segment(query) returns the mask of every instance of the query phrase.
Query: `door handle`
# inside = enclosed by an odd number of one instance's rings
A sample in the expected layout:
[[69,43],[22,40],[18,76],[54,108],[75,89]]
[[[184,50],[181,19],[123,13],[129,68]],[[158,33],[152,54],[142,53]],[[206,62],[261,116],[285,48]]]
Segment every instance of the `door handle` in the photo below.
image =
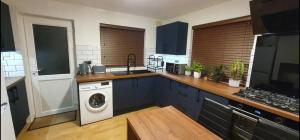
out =
[[7,102],[3,102],[5,103],[1,103],[1,114],[5,112],[7,108],[8,104]]

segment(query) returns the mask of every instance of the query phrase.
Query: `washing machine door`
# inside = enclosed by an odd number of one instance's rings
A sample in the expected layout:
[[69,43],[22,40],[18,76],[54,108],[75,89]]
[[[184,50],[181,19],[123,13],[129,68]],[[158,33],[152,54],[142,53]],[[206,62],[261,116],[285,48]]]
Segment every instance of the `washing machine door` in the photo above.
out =
[[107,107],[107,94],[103,93],[99,93],[101,92],[97,93],[91,94],[91,97],[90,95],[86,102],[86,106],[89,111],[94,112],[99,112],[103,110]]

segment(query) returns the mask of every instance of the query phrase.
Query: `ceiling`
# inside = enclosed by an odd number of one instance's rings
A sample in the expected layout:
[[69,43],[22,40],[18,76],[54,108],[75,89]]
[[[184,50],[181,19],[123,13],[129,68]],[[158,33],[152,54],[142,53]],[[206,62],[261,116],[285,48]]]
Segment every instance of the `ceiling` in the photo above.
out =
[[131,14],[144,16],[156,18],[161,19],[166,19],[175,17],[181,15],[186,14],[190,12],[208,7],[221,3],[229,0],[54,0],[69,3],[82,5],[92,7],[104,9],[112,11],[127,13]]

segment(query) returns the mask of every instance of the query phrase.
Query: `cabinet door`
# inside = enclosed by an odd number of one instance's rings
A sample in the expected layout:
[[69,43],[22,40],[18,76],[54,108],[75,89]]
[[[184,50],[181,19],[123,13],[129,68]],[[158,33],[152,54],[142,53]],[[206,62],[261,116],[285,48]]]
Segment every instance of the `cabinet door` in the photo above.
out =
[[13,35],[12,29],[11,22],[10,14],[8,5],[4,4],[6,3],[1,2],[1,51],[15,51],[15,47]]
[[7,90],[7,94],[8,94],[9,101],[11,112],[12,119],[15,133],[17,135],[20,131],[21,130],[20,127],[20,118],[18,117],[17,102],[15,91],[16,87],[11,87],[11,88]]
[[156,53],[160,54],[164,54],[165,50],[164,43],[165,31],[163,26],[159,26],[161,27],[157,27],[156,40]]
[[175,105],[174,104],[176,101],[174,97],[175,96],[171,96],[174,94],[172,94],[175,89],[174,88],[173,81],[166,78],[160,77],[156,78],[158,79],[156,83],[157,100],[159,106],[163,107],[171,105]]
[[179,110],[181,111],[190,117],[193,118],[194,113],[193,108],[193,103],[194,97],[197,91],[196,89],[187,85],[176,82],[175,84],[176,86],[175,85],[176,92],[175,90],[175,95],[172,95],[176,97],[176,102],[174,106]]
[[132,79],[119,79],[117,80],[113,80],[113,109],[114,115],[115,115],[126,112],[132,107],[134,106],[135,102],[134,103],[135,92],[136,84],[136,80]]
[[165,35],[164,40],[166,45],[164,46],[166,51],[165,50],[165,54],[176,54],[177,42],[177,24],[175,23],[171,23],[173,24],[164,25],[166,26],[165,29]]
[[177,31],[178,29],[177,38],[177,42],[176,55],[186,55],[186,50],[187,40],[188,24],[186,23],[178,22],[178,26],[177,29],[178,27]]
[[137,101],[135,102],[139,103],[136,105],[142,107],[145,106],[154,105],[155,103],[156,95],[156,91],[152,89],[154,89],[155,79],[157,77],[144,77],[140,78],[137,78],[137,92],[136,90]]
[[19,123],[19,126],[20,132],[26,124],[26,120],[29,115],[29,110],[27,96],[25,84],[25,80],[21,81],[16,85],[16,92],[15,90],[18,99],[16,103],[18,115],[20,125]]

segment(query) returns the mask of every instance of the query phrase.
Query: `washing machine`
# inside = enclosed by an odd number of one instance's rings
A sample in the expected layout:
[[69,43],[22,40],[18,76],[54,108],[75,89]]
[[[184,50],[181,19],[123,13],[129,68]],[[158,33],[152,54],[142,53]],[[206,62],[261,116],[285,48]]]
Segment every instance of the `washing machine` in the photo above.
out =
[[80,83],[79,86],[79,92],[80,112],[80,119],[81,125],[83,125],[110,118],[113,116],[113,104],[112,85],[112,81],[96,81],[98,82]]

